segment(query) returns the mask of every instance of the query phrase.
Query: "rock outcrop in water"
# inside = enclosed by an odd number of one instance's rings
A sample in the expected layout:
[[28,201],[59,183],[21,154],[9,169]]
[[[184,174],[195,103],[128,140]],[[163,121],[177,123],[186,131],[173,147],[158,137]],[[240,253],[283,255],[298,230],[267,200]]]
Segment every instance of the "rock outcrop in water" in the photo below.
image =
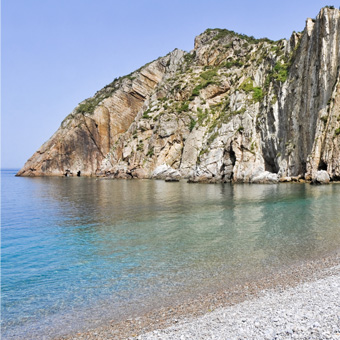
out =
[[304,31],[299,33],[294,32],[289,40],[272,41],[268,39],[257,39],[226,30],[208,29],[196,38],[194,49],[188,53],[177,49],[165,56],[106,86],[92,97],[80,103],[70,115],[65,118],[57,132],[32,156],[17,174],[23,176],[62,175],[95,175],[119,178],[188,178],[192,181],[227,181],[262,183],[304,179],[317,181],[328,176],[330,180],[340,180],[340,11],[331,7],[322,8],[316,19],[307,19]]

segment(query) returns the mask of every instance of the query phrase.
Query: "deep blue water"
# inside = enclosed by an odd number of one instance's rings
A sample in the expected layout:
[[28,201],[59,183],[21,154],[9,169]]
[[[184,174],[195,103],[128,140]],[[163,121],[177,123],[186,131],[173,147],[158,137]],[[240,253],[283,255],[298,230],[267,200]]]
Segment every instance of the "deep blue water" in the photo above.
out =
[[299,184],[261,185],[206,185],[143,180],[99,180],[92,178],[16,178],[14,170],[2,170],[2,205],[1,209],[2,243],[2,339],[43,339],[96,325],[108,319],[117,319],[174,301],[232,283],[261,276],[265,272],[325,255],[340,248],[340,185],[316,186]]

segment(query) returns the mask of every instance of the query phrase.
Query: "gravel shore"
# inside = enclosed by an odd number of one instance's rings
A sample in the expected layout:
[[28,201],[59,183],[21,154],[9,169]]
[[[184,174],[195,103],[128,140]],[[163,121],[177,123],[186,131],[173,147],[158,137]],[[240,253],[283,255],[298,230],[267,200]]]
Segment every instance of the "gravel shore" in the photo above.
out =
[[320,259],[298,264],[252,282],[245,282],[241,285],[233,286],[228,290],[212,292],[178,304],[153,311],[134,319],[129,319],[119,322],[113,320],[105,325],[83,332],[63,337],[58,339],[79,340],[135,339],[145,340],[150,339],[280,339],[340,339],[340,258],[338,252],[327,257]]
[[188,320],[184,320],[178,324],[163,330],[158,330],[136,337],[140,340],[167,339],[171,340],[196,339],[340,339],[340,265],[330,270],[326,278],[306,283],[281,291],[271,291],[263,292],[259,298],[251,300],[226,308],[220,308],[199,318]]

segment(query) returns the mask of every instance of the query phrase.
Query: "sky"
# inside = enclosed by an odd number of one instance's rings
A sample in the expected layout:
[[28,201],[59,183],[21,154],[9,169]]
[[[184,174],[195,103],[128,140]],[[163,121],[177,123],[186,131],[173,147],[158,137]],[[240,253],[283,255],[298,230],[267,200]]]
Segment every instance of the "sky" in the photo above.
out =
[[26,161],[58,128],[63,119],[71,112],[78,103],[87,98],[117,77],[130,73],[141,66],[177,48],[189,51],[193,49],[194,37],[208,28],[224,28],[259,38],[265,37],[275,40],[289,37],[293,31],[303,31],[307,17],[315,18],[322,6],[331,5],[339,7],[340,1],[292,0],[281,1],[265,0],[241,0],[237,1],[221,0],[173,0],[169,1],[153,0],[2,0],[1,5],[1,168],[21,168]]

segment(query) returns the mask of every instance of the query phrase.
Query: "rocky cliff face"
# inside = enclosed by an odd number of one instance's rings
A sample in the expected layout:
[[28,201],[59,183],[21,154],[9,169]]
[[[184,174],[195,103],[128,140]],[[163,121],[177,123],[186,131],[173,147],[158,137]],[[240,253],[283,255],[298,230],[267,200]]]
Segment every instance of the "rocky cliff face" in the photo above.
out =
[[294,178],[340,180],[340,86],[339,82],[340,52],[340,11],[332,8],[323,8],[316,19],[308,19],[304,32],[293,34],[290,40],[273,41],[244,36],[227,30],[209,29],[195,39],[195,49],[189,53],[177,50],[108,85],[91,98],[81,103],[64,121],[59,129],[27,162],[18,174],[27,176],[44,175],[96,175],[120,178],[189,178],[194,181],[274,182]]

